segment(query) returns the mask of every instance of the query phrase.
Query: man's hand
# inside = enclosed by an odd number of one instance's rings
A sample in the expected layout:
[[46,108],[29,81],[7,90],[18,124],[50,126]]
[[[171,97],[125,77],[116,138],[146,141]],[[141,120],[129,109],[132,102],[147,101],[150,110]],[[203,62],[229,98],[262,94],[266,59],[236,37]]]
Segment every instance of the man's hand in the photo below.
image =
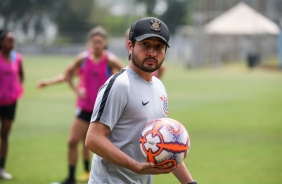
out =
[[153,163],[145,162],[141,163],[138,163],[137,165],[137,169],[133,171],[139,174],[150,174],[154,175],[161,174],[167,174],[171,172],[177,168],[177,167],[178,166],[167,169],[164,169],[156,168]]

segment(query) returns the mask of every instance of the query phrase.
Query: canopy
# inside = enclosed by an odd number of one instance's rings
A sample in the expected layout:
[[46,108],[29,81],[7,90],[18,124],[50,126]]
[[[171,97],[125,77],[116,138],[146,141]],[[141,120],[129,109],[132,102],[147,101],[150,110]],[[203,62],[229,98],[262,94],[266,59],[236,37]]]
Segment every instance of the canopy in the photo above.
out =
[[219,34],[238,35],[271,34],[279,34],[280,30],[277,24],[272,21],[256,11],[246,4],[242,2],[240,3],[208,23],[205,27],[206,32],[210,34]]

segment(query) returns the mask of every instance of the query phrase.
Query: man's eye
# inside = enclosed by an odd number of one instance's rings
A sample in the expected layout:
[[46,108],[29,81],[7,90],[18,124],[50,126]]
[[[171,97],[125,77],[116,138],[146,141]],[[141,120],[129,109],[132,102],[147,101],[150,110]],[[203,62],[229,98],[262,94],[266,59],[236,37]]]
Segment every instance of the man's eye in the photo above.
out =
[[143,43],[144,46],[148,46],[149,44],[146,42]]
[[158,45],[158,49],[159,47],[160,49],[164,47],[163,45]]

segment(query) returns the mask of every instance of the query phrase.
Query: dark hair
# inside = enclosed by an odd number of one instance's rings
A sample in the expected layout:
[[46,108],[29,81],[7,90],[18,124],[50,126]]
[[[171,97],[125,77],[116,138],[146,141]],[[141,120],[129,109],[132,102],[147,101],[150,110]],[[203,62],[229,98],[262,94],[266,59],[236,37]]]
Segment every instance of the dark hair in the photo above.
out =
[[98,35],[103,36],[106,40],[107,38],[107,33],[105,29],[101,26],[98,26],[94,28],[89,32],[88,36],[88,40],[89,40],[94,36]]
[[9,32],[9,31],[5,29],[1,29],[0,32],[0,51],[1,49],[1,43],[5,38]]
[[[130,42],[132,42],[132,46],[133,48],[136,42],[135,40]],[[130,60],[132,55],[130,53],[128,56],[128,60]]]
[[[107,41],[107,33],[105,29],[101,26],[97,26],[91,30],[88,34],[87,45],[87,47],[89,47],[89,43],[92,37],[96,36],[97,35],[101,36],[105,38]],[[106,45],[104,49],[108,49],[108,45]]]

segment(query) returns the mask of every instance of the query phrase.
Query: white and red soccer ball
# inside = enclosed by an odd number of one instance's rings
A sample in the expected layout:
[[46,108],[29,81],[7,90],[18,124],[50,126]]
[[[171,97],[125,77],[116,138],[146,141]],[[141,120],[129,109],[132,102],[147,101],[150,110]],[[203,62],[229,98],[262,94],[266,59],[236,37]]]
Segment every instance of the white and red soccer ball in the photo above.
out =
[[162,168],[170,168],[180,164],[184,160],[188,153],[190,146],[190,140],[189,135],[187,131],[183,125],[179,122],[173,119],[167,118],[161,118],[153,121],[147,124],[141,134],[140,139],[140,147],[142,154],[147,161],[155,164],[155,167]]

